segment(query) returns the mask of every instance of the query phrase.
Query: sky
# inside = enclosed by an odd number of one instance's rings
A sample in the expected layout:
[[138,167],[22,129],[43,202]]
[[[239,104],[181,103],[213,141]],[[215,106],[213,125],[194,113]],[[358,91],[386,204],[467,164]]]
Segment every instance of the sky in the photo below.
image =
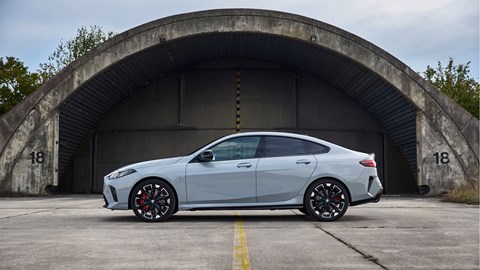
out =
[[445,65],[451,56],[457,65],[470,61],[471,76],[479,81],[479,0],[307,0],[137,0],[132,1],[122,0],[83,0],[79,1],[55,0],[0,0],[0,57],[12,56],[17,58],[33,71],[37,70],[40,63],[48,62],[48,56],[54,51],[61,40],[65,41],[73,38],[78,28],[85,26],[97,25],[102,27],[104,31],[122,32],[148,22],[161,18],[182,13],[204,10],[226,8],[252,8],[282,11],[306,16],[333,25],[363,38],[385,50],[418,72],[424,71],[428,65],[435,66],[439,60]]

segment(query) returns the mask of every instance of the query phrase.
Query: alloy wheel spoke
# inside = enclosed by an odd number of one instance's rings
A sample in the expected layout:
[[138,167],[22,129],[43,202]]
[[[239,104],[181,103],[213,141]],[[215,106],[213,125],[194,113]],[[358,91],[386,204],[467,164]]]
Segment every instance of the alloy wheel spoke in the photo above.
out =
[[151,210],[152,216],[155,217],[161,213],[160,209],[159,209],[158,205],[154,204],[153,203]]
[[330,198],[333,198],[337,196],[341,196],[343,194],[341,190],[340,190],[336,193],[332,194]]
[[325,211],[325,203],[321,202],[322,203],[317,204],[317,205],[316,209],[320,212],[318,213],[321,213]]
[[334,211],[341,212],[341,211],[334,203],[330,203],[331,207],[334,209],[336,210]]
[[328,197],[328,192],[327,187],[322,187],[321,191],[323,196],[321,197],[325,198]]

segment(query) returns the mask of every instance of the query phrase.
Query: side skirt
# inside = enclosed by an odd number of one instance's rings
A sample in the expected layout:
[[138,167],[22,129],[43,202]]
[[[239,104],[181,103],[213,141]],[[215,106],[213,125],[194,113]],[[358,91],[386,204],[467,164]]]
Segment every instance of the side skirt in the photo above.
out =
[[278,210],[295,209],[299,209],[303,208],[303,204],[297,204],[299,205],[295,205],[267,206],[253,206],[233,207],[218,207],[198,208],[192,208],[184,211],[192,211],[213,210]]

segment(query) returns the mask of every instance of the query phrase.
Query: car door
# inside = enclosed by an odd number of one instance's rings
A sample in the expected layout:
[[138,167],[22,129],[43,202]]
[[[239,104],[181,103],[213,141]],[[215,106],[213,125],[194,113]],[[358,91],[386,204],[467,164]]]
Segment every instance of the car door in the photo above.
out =
[[316,158],[311,154],[307,153],[303,140],[293,138],[270,136],[264,137],[262,154],[257,166],[257,202],[273,202],[286,201],[295,197],[311,176],[317,164]]
[[211,148],[214,154],[214,160],[206,162],[201,162],[196,159],[192,160],[187,166],[186,171],[187,199],[189,204],[234,203],[250,203],[256,201],[256,169],[259,158],[257,156],[257,151],[260,140],[260,136],[246,136],[244,137],[239,137],[224,141]]

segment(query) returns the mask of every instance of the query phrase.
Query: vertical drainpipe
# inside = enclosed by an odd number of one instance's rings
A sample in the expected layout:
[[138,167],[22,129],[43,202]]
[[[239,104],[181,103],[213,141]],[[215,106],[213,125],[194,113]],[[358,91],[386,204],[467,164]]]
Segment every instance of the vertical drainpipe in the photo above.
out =
[[236,132],[239,133],[240,131],[240,71],[239,69],[236,73]]
[[58,187],[59,183],[59,154],[59,125],[59,113],[57,110],[54,115],[54,129],[53,133],[54,136],[53,141],[54,139],[53,150],[53,179],[52,184],[54,187]]
[[298,125],[299,120],[299,106],[298,89],[298,80],[300,77],[301,76],[295,73],[294,74],[294,84],[295,102],[294,100],[295,106],[295,128],[297,128],[298,130],[299,124]]
[[181,73],[179,76],[179,87],[178,106],[178,120],[176,126],[177,127],[182,127],[183,125],[183,105],[185,92],[186,82],[186,75],[185,73]]

